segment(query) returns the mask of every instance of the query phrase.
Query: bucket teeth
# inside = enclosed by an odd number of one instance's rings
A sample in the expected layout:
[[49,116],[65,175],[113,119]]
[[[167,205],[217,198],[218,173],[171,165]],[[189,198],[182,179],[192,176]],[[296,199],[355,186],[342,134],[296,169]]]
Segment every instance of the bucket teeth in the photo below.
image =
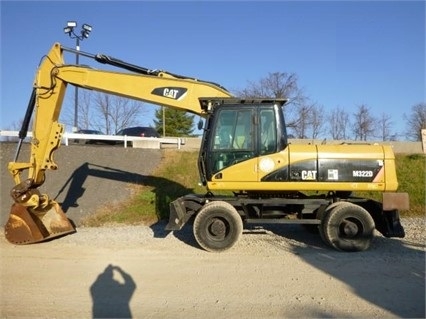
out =
[[57,237],[75,232],[75,228],[66,216],[58,204],[52,201],[52,203],[44,210],[40,212],[36,212],[27,207],[17,203],[13,204],[7,224],[5,226],[5,238],[11,243],[21,245],[42,242]]

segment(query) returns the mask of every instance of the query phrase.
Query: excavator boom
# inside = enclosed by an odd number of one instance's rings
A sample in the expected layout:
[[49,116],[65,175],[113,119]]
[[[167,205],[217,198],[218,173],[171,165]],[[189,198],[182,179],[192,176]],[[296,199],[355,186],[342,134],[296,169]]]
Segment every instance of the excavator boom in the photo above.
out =
[[[15,244],[27,244],[43,241],[66,234],[73,233],[75,229],[62,210],[59,204],[44,194],[40,194],[38,188],[44,183],[46,170],[56,170],[58,167],[54,161],[53,154],[60,147],[64,126],[58,122],[66,90],[69,84],[84,88],[169,107],[197,114],[202,116],[210,111],[206,108],[203,108],[199,101],[199,97],[230,97],[231,95],[227,90],[217,84],[210,82],[157,70],[152,70],[125,62],[106,55],[99,54],[95,55],[63,47],[59,43],[55,43],[42,61],[37,71],[33,86],[33,90],[21,130],[19,134],[20,139],[14,160],[8,164],[8,168],[15,182],[15,186],[10,193],[14,201],[5,229],[6,239]],[[66,51],[84,56],[103,64],[108,64],[131,72],[118,72],[94,69],[86,66],[65,64],[63,54]],[[31,142],[31,154],[29,162],[18,162],[20,147],[27,134],[29,123],[34,112],[35,119],[32,130],[33,134]],[[24,179],[21,174],[28,170],[28,176]]]

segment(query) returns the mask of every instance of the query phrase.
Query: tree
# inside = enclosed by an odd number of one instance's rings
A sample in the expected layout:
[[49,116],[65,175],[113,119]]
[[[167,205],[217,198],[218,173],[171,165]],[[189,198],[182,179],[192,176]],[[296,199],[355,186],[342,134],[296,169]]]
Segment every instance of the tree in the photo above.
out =
[[374,127],[375,121],[374,117],[370,113],[370,108],[363,104],[357,107],[357,112],[353,114],[354,119],[353,126],[353,132],[355,136],[355,140],[360,140],[365,141],[374,134]]
[[[126,127],[138,125],[145,112],[144,104],[139,101],[105,93],[81,89],[79,94],[78,109],[79,113],[78,122],[78,127],[82,129],[95,129],[103,132],[107,134],[114,134],[121,129]],[[65,109],[62,115],[64,123],[72,126],[74,115],[69,109]]]
[[302,106],[298,106],[299,115],[297,119],[289,125],[287,123],[287,127],[291,129],[292,133],[294,133],[295,138],[298,138],[303,139],[308,138],[308,130],[311,124],[310,114],[311,112],[311,106],[305,105],[300,105]]
[[296,135],[305,137],[310,123],[309,116],[313,106],[309,101],[308,97],[304,94],[303,90],[299,88],[297,81],[297,75],[293,73],[279,72],[272,73],[269,73],[267,77],[261,79],[257,82],[249,82],[246,88],[236,92],[236,95],[245,98],[285,98],[289,100],[285,107],[285,114],[287,127],[293,130]]
[[411,112],[408,116],[404,114],[404,118],[406,122],[406,135],[408,139],[416,141],[422,141],[421,130],[426,128],[426,103],[421,102],[411,107]]
[[93,114],[94,110],[91,110],[90,106],[91,104],[91,91],[84,89],[80,89],[79,91],[78,116],[78,127],[81,129],[89,129],[91,128],[96,129],[100,129],[94,127],[94,123],[92,123]]
[[[191,136],[193,129],[193,124],[194,116],[186,112],[181,110],[177,110],[172,108],[163,107],[156,110],[155,113],[154,125],[156,130],[161,133],[163,132],[163,128],[165,127],[165,136],[182,137],[187,136]],[[165,120],[165,125],[163,124],[163,117]]]
[[249,98],[285,98],[289,99],[289,104],[293,104],[298,103],[299,100],[303,98],[302,92],[298,87],[296,74],[292,73],[291,74],[279,72],[275,72],[273,73],[269,73],[267,77],[261,79],[257,82],[249,82],[247,88],[244,89],[238,92],[238,96]]
[[97,92],[95,95],[93,104],[97,115],[92,122],[101,130],[108,134],[113,134],[124,128],[137,125],[141,116],[144,114],[143,103],[135,100],[109,94]]
[[312,139],[317,139],[323,131],[324,124],[325,120],[325,117],[324,108],[321,106],[314,105],[311,110],[310,119],[311,117],[311,135]]
[[328,117],[329,128],[329,132],[331,136],[332,139],[337,140],[344,140],[348,138],[347,128],[349,127],[349,117],[348,113],[342,108],[338,107],[331,111]]
[[382,113],[377,122],[377,132],[378,132],[377,136],[380,140],[385,141],[394,140],[396,136],[391,133],[391,129],[392,123],[390,114]]

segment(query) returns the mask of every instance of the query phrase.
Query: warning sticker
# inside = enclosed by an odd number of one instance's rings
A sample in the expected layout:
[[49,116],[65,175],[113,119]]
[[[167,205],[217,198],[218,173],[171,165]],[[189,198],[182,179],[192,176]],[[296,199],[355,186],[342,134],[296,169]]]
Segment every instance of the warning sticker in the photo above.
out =
[[328,169],[328,180],[336,180],[340,179],[338,177],[338,170],[336,169]]

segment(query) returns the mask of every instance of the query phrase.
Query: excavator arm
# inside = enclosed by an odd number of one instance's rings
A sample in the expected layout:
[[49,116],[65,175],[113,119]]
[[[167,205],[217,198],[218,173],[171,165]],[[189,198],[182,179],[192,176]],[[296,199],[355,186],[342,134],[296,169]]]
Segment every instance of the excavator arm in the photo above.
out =
[[[46,170],[54,170],[58,168],[53,157],[55,151],[60,147],[64,126],[58,122],[66,90],[69,84],[83,88],[111,94],[186,111],[203,116],[210,111],[200,103],[199,99],[205,97],[221,98],[232,96],[229,92],[218,84],[162,71],[151,70],[104,55],[95,55],[63,47],[56,42],[42,61],[37,71],[30,100],[19,137],[20,137],[14,161],[9,163],[8,168],[15,182],[11,195],[14,201],[8,221],[5,227],[6,238],[11,242],[17,244],[25,244],[39,242],[76,231],[63,212],[59,205],[45,194],[41,194],[38,189],[44,183]],[[108,64],[131,72],[118,72],[94,69],[86,66],[65,64],[64,59],[64,51],[82,55],[95,60],[100,63]],[[17,162],[21,146],[26,136],[31,117],[34,113],[35,117],[32,132],[30,162]],[[28,171],[28,177],[23,180],[22,175],[24,171]]]

